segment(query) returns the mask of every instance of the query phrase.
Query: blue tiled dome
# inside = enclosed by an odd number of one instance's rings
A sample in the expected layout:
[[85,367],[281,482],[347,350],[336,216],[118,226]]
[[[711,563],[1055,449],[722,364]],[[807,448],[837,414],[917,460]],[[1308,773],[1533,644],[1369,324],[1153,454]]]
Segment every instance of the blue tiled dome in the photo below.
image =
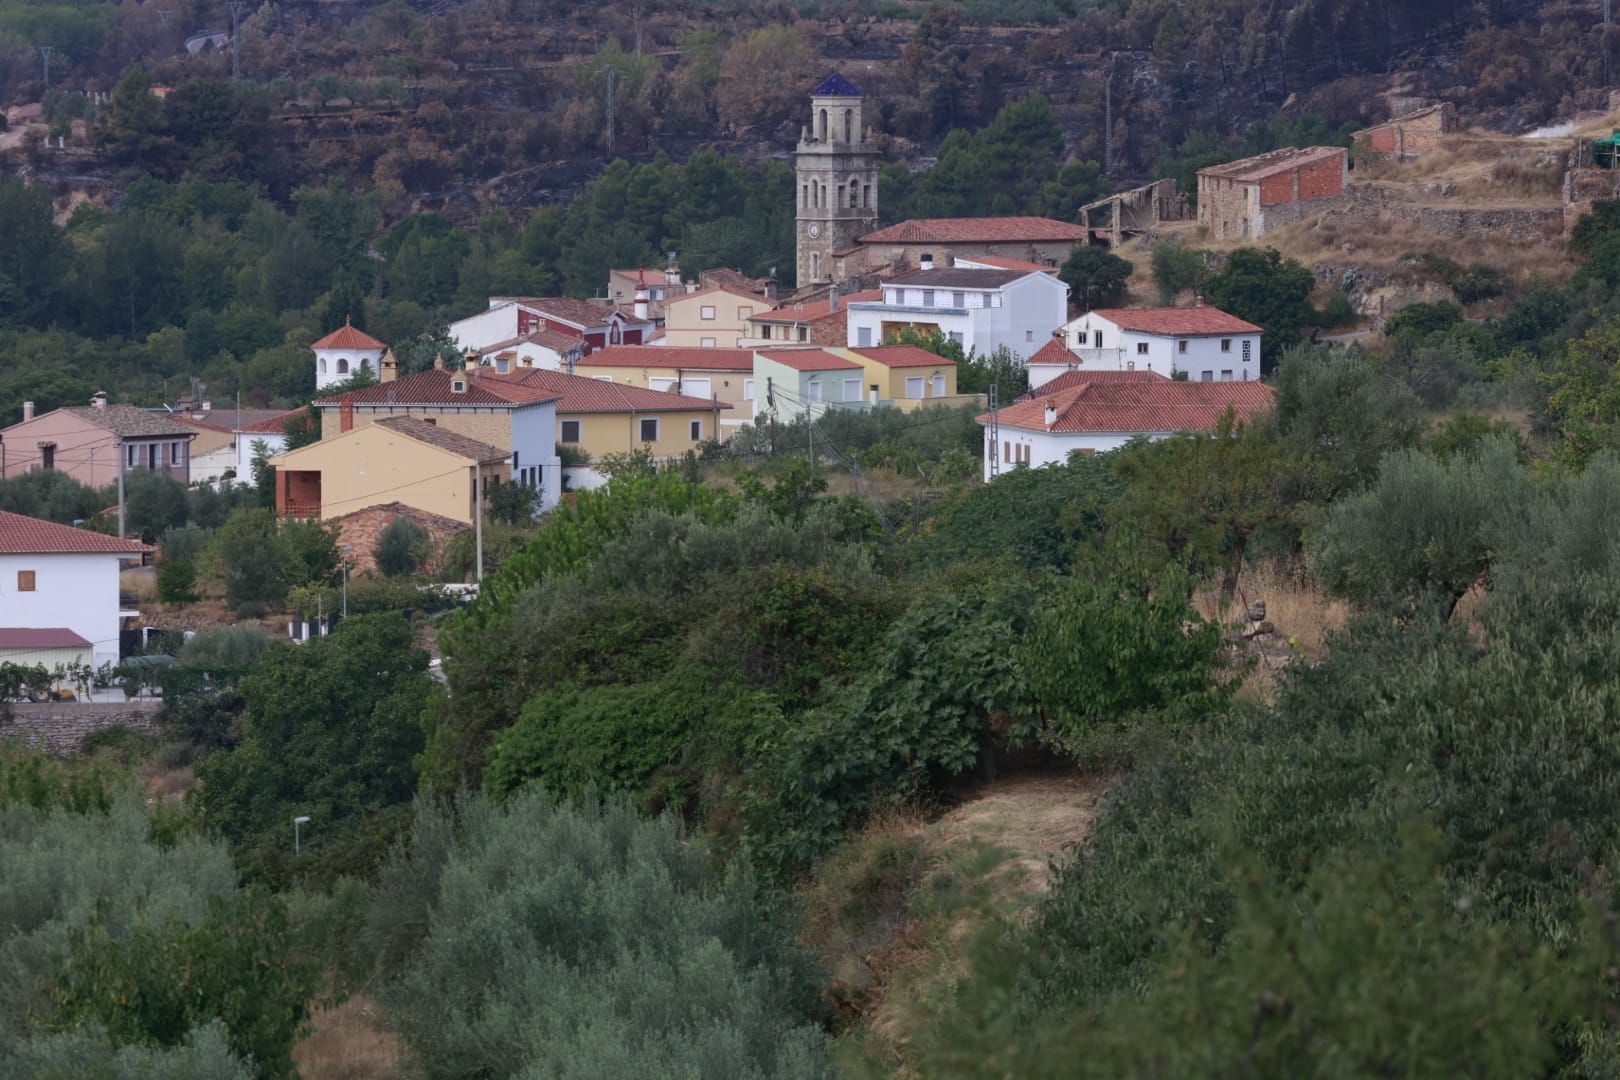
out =
[[854,84],[839,72],[833,72],[818,85],[812,92],[812,96],[863,96],[862,91]]

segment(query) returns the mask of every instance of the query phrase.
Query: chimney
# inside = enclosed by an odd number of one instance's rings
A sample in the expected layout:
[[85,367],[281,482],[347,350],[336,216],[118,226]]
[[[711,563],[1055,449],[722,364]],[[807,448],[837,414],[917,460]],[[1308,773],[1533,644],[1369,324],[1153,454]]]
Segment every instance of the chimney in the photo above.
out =
[[650,319],[649,292],[643,271],[638,270],[633,309],[635,318],[642,321]]
[[1049,403],[1045,405],[1044,414],[1044,425],[1049,428],[1057,423],[1058,411],[1054,404]]
[[839,309],[839,299],[840,295],[838,287],[836,285],[829,291],[828,302],[828,310],[829,314],[836,313]]
[[92,396],[90,400],[91,407],[103,410],[107,408],[108,402],[108,396],[105,391],[97,391]]
[[1200,308],[1206,306],[1206,299],[1202,294],[1195,295],[1194,306]]
[[25,422],[32,420],[35,414],[35,403],[32,401],[24,401],[22,408],[22,420]]
[[666,286],[681,286],[681,273],[678,263],[677,252],[671,250],[667,255],[666,280]]
[[379,362],[379,382],[391,382],[398,378],[398,363],[397,358],[390,348],[384,353]]
[[919,267],[924,270],[932,270],[934,267],[934,261],[931,253],[924,252],[919,255]]
[[470,349],[463,354],[463,370],[469,372],[474,371],[478,368],[480,359],[478,351]]
[[339,427],[340,433],[352,430],[354,425],[354,405],[351,397],[346,395],[341,399],[340,410],[340,423]]

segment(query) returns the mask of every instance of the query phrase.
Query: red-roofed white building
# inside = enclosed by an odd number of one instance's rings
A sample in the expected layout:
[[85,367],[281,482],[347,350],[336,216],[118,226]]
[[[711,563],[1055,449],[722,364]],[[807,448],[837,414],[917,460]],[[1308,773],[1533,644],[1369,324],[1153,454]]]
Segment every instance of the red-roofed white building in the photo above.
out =
[[[1262,376],[1261,347],[1262,327],[1210,306],[1200,305],[1189,307],[1093,309],[1064,325],[1059,348],[1068,348],[1080,370],[1146,370],[1169,376],[1184,371],[1192,381],[1250,381]],[[1032,357],[1031,386],[1066,370],[1069,365],[1057,366],[1062,360],[1049,355],[1046,360]]]
[[373,377],[379,375],[382,356],[387,349],[386,344],[355,328],[346,320],[344,326],[314,342],[311,346],[315,356],[316,372],[316,389],[321,390],[346,381],[363,370],[369,370]]
[[1192,382],[1156,378],[1137,380],[1077,381],[1066,389],[1018,401],[992,414],[977,417],[986,430],[983,466],[986,483],[998,472],[1007,472],[1020,465],[1036,467],[1067,462],[1073,454],[1092,454],[1114,450],[1138,436],[1158,440],[1178,433],[1213,430],[1230,408],[1241,421],[1271,410],[1274,394],[1264,382]]
[[26,658],[43,650],[70,649],[86,652],[85,660],[94,666],[120,659],[119,632],[122,618],[140,613],[120,611],[119,573],[125,560],[141,561],[151,549],[142,543],[7,512],[0,511],[0,634],[11,646],[0,646],[0,661],[37,663],[41,658]]
[[482,351],[493,345],[549,329],[582,341],[583,355],[616,344],[642,344],[650,339],[657,325],[653,318],[637,316],[632,308],[563,297],[490,297],[486,310],[450,324],[447,331],[460,349]]

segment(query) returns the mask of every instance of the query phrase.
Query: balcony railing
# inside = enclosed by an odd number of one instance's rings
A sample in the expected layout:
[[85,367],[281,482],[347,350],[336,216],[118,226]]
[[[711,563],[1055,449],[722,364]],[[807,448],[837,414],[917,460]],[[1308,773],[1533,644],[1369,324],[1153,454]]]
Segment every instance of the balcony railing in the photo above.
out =
[[321,507],[319,501],[288,499],[284,501],[283,510],[284,516],[292,518],[319,518],[321,514]]

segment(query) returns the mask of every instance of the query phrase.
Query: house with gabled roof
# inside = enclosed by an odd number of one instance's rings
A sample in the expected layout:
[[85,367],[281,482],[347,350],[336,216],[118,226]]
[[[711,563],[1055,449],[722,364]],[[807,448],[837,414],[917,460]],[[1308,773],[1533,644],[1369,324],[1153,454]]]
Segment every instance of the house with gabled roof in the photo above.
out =
[[905,331],[938,335],[961,345],[965,352],[987,356],[1004,347],[1022,361],[1035,352],[1066,319],[1069,286],[1054,275],[1039,271],[936,267],[926,259],[923,267],[882,281],[880,300],[853,300],[848,303],[847,346],[854,349],[891,343]]
[[841,262],[848,276],[889,266],[920,267],[925,258],[936,265],[949,266],[957,259],[1005,258],[1044,267],[1063,264],[1076,244],[1086,242],[1087,230],[1080,224],[1033,216],[1008,217],[912,219],[861,235],[857,252],[846,253]]
[[1067,462],[1073,454],[1094,454],[1116,449],[1135,438],[1162,439],[1178,433],[1213,430],[1230,410],[1238,420],[1247,420],[1271,410],[1274,400],[1270,387],[1260,382],[1194,382],[1156,378],[1075,381],[1065,389],[1028,398],[976,418],[986,430],[983,466],[986,483],[997,474],[1021,466],[1036,467]]
[[981,395],[957,395],[957,366],[955,362],[915,345],[889,345],[855,349],[845,348],[834,351],[864,368],[865,396],[872,404],[888,404],[906,410],[932,406],[948,406],[982,401]]
[[554,395],[557,443],[582,449],[594,459],[604,454],[647,450],[657,461],[677,458],[707,442],[723,437],[721,418],[733,407],[713,396],[706,398],[665,390],[657,390],[604,378],[526,368],[506,375],[483,372],[477,385],[502,393],[516,387],[528,392]]
[[742,347],[755,349],[803,345],[838,347],[846,345],[848,340],[847,321],[849,303],[882,300],[882,291],[877,289],[841,294],[836,286],[827,295],[815,300],[788,303],[759,312],[748,318],[748,329],[741,342]]
[[57,656],[60,661],[82,660],[94,667],[120,659],[120,628],[125,617],[139,617],[139,611],[121,611],[119,576],[125,562],[141,563],[153,549],[137,542],[0,510],[0,662],[44,662],[43,652],[70,653]]
[[121,474],[138,468],[160,471],[183,483],[190,483],[190,446],[197,432],[162,415],[135,406],[109,404],[106,393],[96,393],[88,406],[69,406],[36,415],[32,402],[24,402],[22,421],[0,431],[0,477],[15,476],[38,469],[59,471],[88,486],[100,488],[115,484]]
[[[1121,308],[1094,309],[1066,323],[1057,340],[1075,356],[1082,370],[1148,370],[1172,376],[1181,372],[1194,381],[1248,381],[1262,375],[1261,344],[1263,327],[1201,302],[1189,307]],[[1055,373],[1049,364],[1039,368],[1040,374]],[[1035,384],[1037,369],[1031,368],[1031,383]]]
[[715,286],[669,298],[665,304],[663,336],[660,343],[665,347],[736,348],[747,335],[751,316],[772,306],[761,295],[728,286]]
[[1197,220],[1217,240],[1253,240],[1271,230],[1337,204],[1343,199],[1348,185],[1348,151],[1343,147],[1316,146],[1285,148],[1198,170]]
[[555,405],[559,395],[519,384],[491,383],[478,376],[495,372],[478,366],[475,358],[470,370],[436,368],[405,377],[389,379],[344,394],[318,399],[312,405],[319,415],[322,442],[387,418],[406,416],[419,418],[462,436],[503,449],[509,454],[512,480],[539,491],[540,510],[552,508],[561,497],[561,463],[556,452],[557,425]]
[[817,348],[757,349],[755,353],[753,411],[755,418],[770,415],[787,418],[804,414],[819,415],[835,407],[863,408],[869,405],[865,389],[866,377],[864,367],[837,351]]
[[510,453],[506,449],[468,437],[416,415],[382,417],[373,422],[272,457],[268,462],[275,470],[275,504],[278,515],[326,520],[344,517],[373,506],[394,502],[464,523],[474,523],[479,498],[511,478]]
[[615,344],[644,344],[652,335],[658,323],[648,314],[638,315],[634,308],[563,297],[489,297],[487,310],[452,323],[448,327],[449,335],[461,350],[482,350],[494,344],[549,329],[579,340],[584,354]]
[[753,410],[754,352],[750,349],[714,348],[687,348],[664,346],[614,346],[596,353],[574,368],[574,374],[589,378],[703,399],[716,399],[730,408],[721,412],[719,435],[724,440],[734,428],[750,422]]

